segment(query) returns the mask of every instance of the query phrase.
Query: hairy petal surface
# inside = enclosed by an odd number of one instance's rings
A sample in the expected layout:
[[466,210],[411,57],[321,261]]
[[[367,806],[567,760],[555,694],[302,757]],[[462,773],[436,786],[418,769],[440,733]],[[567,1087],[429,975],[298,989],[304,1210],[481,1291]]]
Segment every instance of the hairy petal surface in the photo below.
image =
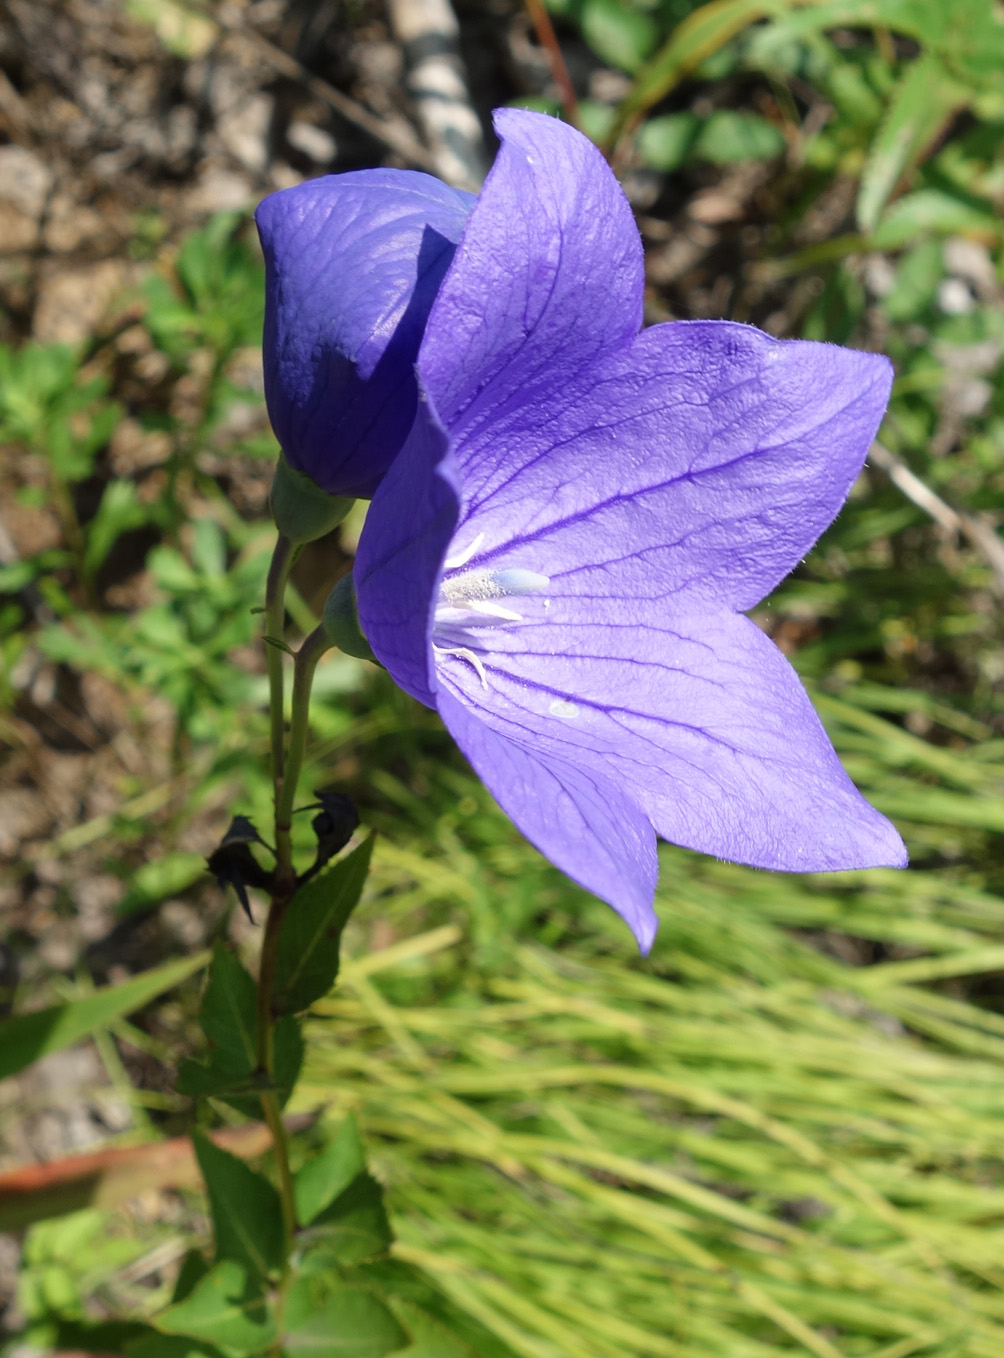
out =
[[[475,206],[453,264],[437,298],[418,363],[424,384],[443,422],[459,445],[468,432],[494,428],[513,411],[534,408],[542,397],[551,403],[604,354],[616,352],[637,333],[641,324],[644,279],[641,241],[627,200],[596,147],[566,124],[526,111],[500,110],[494,117],[502,147]],[[492,477],[496,469],[483,465],[465,467],[465,494]],[[508,451],[500,438],[494,445],[500,473],[508,467]]]
[[460,503],[458,479],[447,436],[423,396],[410,437],[375,493],[360,540],[353,572],[360,625],[374,652],[399,685],[428,706],[434,706],[437,683],[433,666],[431,640],[433,609],[446,550],[456,527]]
[[[841,507],[883,416],[892,369],[885,358],[813,342],[776,340],[751,327],[727,322],[680,322],[652,327],[628,347],[578,376],[554,399],[512,411],[504,421],[461,435],[454,446],[464,482],[465,532],[484,534],[479,563],[501,566],[511,559],[551,577],[552,593],[591,598],[597,620],[639,600],[667,609],[719,602],[741,611],[757,604],[802,558]],[[479,472],[492,467],[490,485]]]
[[627,921],[643,952],[648,953],[655,936],[657,923],[652,904],[657,875],[656,839],[648,819],[618,785],[596,769],[577,766],[549,749],[538,755],[530,743],[511,739],[484,720],[462,700],[445,690],[439,693],[438,705],[443,720],[474,769],[507,814],[534,845],[572,879],[611,905]]
[[517,627],[471,629],[471,646],[479,645],[484,678],[458,655],[439,660],[441,687],[499,736],[528,748],[548,767],[552,760],[610,780],[645,812],[658,834],[678,844],[749,865],[795,872],[903,865],[906,855],[895,828],[859,794],[844,771],[796,675],[772,642],[746,617],[726,613],[639,618],[637,610],[616,623],[595,623],[583,601],[534,600],[536,612]]
[[271,422],[289,463],[327,491],[340,496],[369,495],[403,443],[414,417],[417,395],[413,367],[431,306],[468,218],[473,198],[417,171],[369,170],[318,178],[271,195],[258,206],[256,218],[266,261],[266,304],[264,338],[265,391]]

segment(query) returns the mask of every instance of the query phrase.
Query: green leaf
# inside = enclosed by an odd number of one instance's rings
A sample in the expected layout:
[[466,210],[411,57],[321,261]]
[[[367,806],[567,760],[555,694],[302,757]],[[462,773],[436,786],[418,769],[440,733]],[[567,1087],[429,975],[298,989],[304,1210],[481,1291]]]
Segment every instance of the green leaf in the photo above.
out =
[[200,1015],[200,1023],[212,1049],[211,1067],[218,1072],[233,1075],[249,1074],[256,1066],[256,993],[254,981],[237,959],[222,943],[216,942],[210,976]]
[[302,887],[293,898],[283,921],[278,944],[275,978],[275,1006],[278,1012],[293,1013],[301,1011],[329,992],[338,974],[342,930],[359,900],[368,870],[373,844],[372,836],[351,853]]
[[634,84],[618,112],[617,131],[659,101],[701,64],[746,27],[770,14],[775,7],[766,0],[712,0],[692,13],[675,28],[666,42],[639,72]]
[[486,1349],[472,1347],[456,1333],[447,1328],[442,1321],[408,1302],[398,1302],[394,1308],[395,1313],[403,1320],[411,1336],[411,1343],[401,1353],[400,1358],[486,1358]]
[[332,1288],[329,1281],[315,1274],[297,1279],[290,1290],[286,1306],[286,1333],[283,1339],[283,1350],[290,1355],[308,1355],[312,1358],[380,1358],[399,1351],[409,1343],[409,1337],[387,1306],[372,1292],[363,1288],[339,1285]]
[[681,167],[688,158],[701,126],[700,119],[692,112],[687,110],[647,120],[639,132],[638,147],[643,158],[650,167],[664,173],[669,173]]
[[129,1341],[122,1348],[128,1358],[219,1358],[221,1350],[204,1340],[200,1341],[187,1335],[165,1334],[151,1328],[148,1332]]
[[171,1302],[178,1303],[186,1299],[209,1272],[209,1265],[200,1250],[191,1249],[184,1256],[176,1279]]
[[154,998],[178,984],[206,964],[209,954],[203,952],[141,974],[116,986],[104,988],[82,998],[65,1004],[9,1018],[0,1023],[0,1078],[12,1075],[43,1056],[62,1049],[142,1007]]
[[342,1123],[333,1141],[317,1156],[303,1165],[295,1175],[294,1190],[297,1218],[301,1224],[308,1225],[338,1197],[366,1167],[365,1153],[355,1117],[351,1112]]
[[359,1174],[328,1208],[313,1220],[310,1233],[315,1243],[311,1249],[314,1269],[323,1261],[333,1263],[355,1263],[376,1258],[386,1253],[393,1239],[393,1235],[384,1203],[382,1186],[367,1171]]
[[951,114],[967,101],[967,91],[951,78],[938,57],[929,52],[910,64],[895,90],[885,118],[871,147],[862,175],[857,204],[857,218],[862,231],[872,231],[896,186],[936,138]]
[[412,1342],[400,1358],[515,1358],[514,1351],[501,1339],[445,1294],[424,1273],[399,1259],[386,1258],[359,1266],[348,1275],[347,1281],[360,1280],[378,1292],[400,1318],[412,1336]]
[[735,110],[721,109],[713,112],[699,127],[691,155],[693,159],[705,160],[713,164],[720,165],[767,159],[783,154],[787,145],[784,135],[778,127],[761,116]]
[[917,320],[935,298],[943,273],[942,245],[937,239],[927,239],[903,256],[897,268],[894,288],[882,299],[881,305],[887,316],[896,323],[904,323]]
[[913,243],[926,232],[942,235],[975,233],[999,240],[1004,233],[1004,225],[988,204],[983,208],[957,194],[934,188],[922,188],[905,195],[891,206],[876,229],[869,243],[873,249],[890,250]]
[[262,1092],[273,1091],[283,1106],[287,1103],[299,1074],[304,1052],[303,1040],[298,1020],[292,1016],[285,1016],[276,1024],[274,1042],[274,1072],[271,1082],[253,1068],[235,1073],[221,1069],[218,1065],[186,1060],[180,1063],[176,1085],[178,1093],[196,1097],[217,1097],[251,1118],[260,1115],[260,1100]]
[[615,67],[631,73],[637,70],[656,44],[657,30],[649,17],[619,0],[584,0],[581,16],[582,33],[587,43],[600,58]]
[[278,1193],[270,1182],[252,1170],[241,1160],[220,1148],[199,1132],[193,1131],[192,1140],[208,1193],[218,1257],[236,1261],[252,1273],[264,1279],[271,1269],[282,1267],[284,1252],[284,1236],[281,1206]]
[[129,876],[128,883],[128,892],[116,907],[116,913],[121,916],[149,907],[188,888],[207,873],[205,855],[178,849],[144,864]]
[[151,508],[140,501],[135,484],[131,480],[115,479],[107,485],[95,515],[87,526],[83,569],[88,578],[93,578],[119,537],[124,533],[139,527],[152,518]]
[[195,1096],[218,1096],[249,1116],[257,1115],[260,1093],[272,1087],[284,1103],[288,1100],[302,1064],[303,1046],[298,1024],[292,1017],[282,1018],[276,1026],[274,1049],[274,1076],[271,1084],[257,1075],[255,983],[234,955],[218,942],[199,1020],[211,1047],[208,1065],[187,1060],[181,1063],[177,1084],[179,1092]]
[[169,1307],[154,1319],[154,1324],[165,1333],[186,1335],[209,1342],[227,1351],[242,1353],[254,1353],[267,1347],[275,1337],[274,1321],[260,1291],[241,1264],[231,1258],[218,1263],[183,1301]]

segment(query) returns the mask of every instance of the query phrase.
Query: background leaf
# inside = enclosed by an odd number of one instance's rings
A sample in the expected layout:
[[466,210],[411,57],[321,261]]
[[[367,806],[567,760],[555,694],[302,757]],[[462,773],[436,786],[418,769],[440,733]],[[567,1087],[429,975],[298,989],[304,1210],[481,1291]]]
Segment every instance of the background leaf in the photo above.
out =
[[115,1020],[142,1007],[204,966],[208,959],[208,953],[200,953],[192,957],[176,960],[117,985],[98,990],[78,1000],[0,1021],[0,1079],[11,1075],[44,1056],[60,1050],[108,1025]]
[[857,219],[862,230],[870,231],[874,229],[889,198],[898,183],[940,133],[951,114],[966,101],[967,91],[951,78],[939,58],[933,53],[928,53],[908,64],[896,88],[878,133],[872,145],[862,174],[857,203]]

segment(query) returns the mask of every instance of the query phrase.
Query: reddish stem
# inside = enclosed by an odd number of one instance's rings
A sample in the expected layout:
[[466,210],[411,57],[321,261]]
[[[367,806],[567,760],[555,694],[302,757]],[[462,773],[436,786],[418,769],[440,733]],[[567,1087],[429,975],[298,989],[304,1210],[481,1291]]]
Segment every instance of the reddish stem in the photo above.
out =
[[574,126],[580,126],[578,99],[566,65],[550,18],[542,0],[526,0],[526,8],[540,43],[546,52],[550,63],[552,77],[558,89],[560,101],[566,120]]

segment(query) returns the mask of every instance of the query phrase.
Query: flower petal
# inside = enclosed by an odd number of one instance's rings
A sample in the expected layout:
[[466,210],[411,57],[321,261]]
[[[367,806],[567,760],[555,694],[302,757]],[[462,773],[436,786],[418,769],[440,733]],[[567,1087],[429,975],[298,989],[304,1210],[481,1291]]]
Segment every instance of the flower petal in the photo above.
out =
[[826,344],[776,340],[749,326],[726,322],[681,322],[651,327],[623,352],[570,380],[552,399],[543,395],[491,426],[478,427],[455,439],[455,452],[463,474],[466,529],[485,536],[478,564],[515,562],[552,577],[552,593],[591,598],[595,618],[616,616],[625,601],[645,600],[679,609],[719,602],[739,611],[754,606],[799,562],[843,504],[882,418],[892,377],[887,359]]
[[446,550],[455,528],[459,511],[459,489],[448,438],[422,397],[410,436],[374,495],[360,539],[354,570],[359,623],[376,656],[400,686],[430,707],[435,705],[436,678],[432,661],[431,636],[433,606]]
[[[549,402],[603,354],[620,348],[637,333],[641,323],[644,279],[642,246],[628,202],[597,148],[578,131],[556,120],[523,111],[500,110],[494,120],[503,145],[470,217],[468,227],[436,302],[419,359],[419,371],[443,423],[459,441],[465,429],[496,422],[513,409],[530,410],[543,395]],[[495,443],[500,464],[505,462],[505,443]],[[478,476],[490,476],[488,468],[479,467]]]
[[474,198],[421,173],[395,170],[370,170],[314,179],[266,197],[255,212],[266,260],[266,305],[264,345],[266,399],[272,424],[289,463],[334,495],[370,494],[408,434],[417,397],[413,368],[428,314],[466,222]]
[[626,920],[644,953],[649,952],[658,924],[652,906],[657,870],[655,835],[643,812],[603,775],[557,757],[539,757],[526,744],[505,737],[470,711],[464,703],[445,691],[439,694],[439,707],[443,720],[480,778],[515,824],[544,855],[575,881],[610,904]]
[[439,657],[440,703],[447,692],[499,735],[531,749],[546,767],[553,761],[608,779],[645,810],[658,834],[675,843],[738,862],[779,870],[806,871],[903,865],[906,851],[892,825],[864,800],[847,777],[795,673],[771,641],[747,618],[726,613],[646,618],[644,604],[628,610],[618,625],[594,623],[582,601],[533,600],[540,611],[521,625],[485,628],[479,644],[484,678],[459,656]]

